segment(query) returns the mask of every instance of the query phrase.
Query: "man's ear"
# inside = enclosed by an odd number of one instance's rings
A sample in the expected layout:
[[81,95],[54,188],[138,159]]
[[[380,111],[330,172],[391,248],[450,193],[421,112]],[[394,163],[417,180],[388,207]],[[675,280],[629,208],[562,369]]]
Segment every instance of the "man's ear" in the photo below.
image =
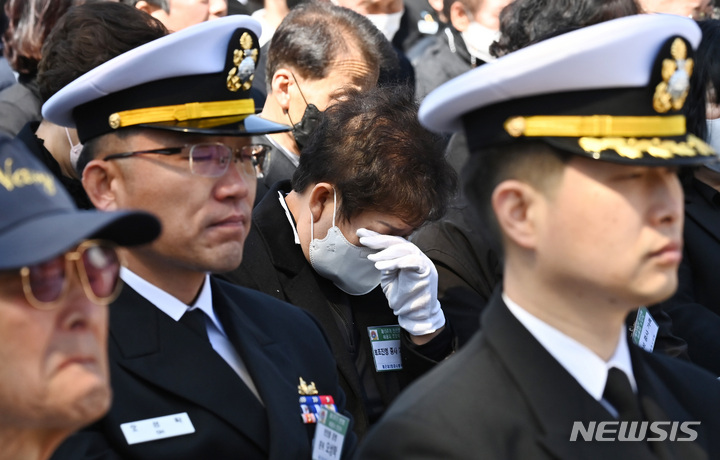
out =
[[492,206],[502,233],[507,238],[522,248],[531,249],[535,247],[537,238],[537,223],[536,219],[538,208],[541,204],[540,199],[540,193],[528,184],[515,180],[507,180],[500,183],[492,193]]
[[330,213],[331,217],[334,210],[334,189],[332,185],[328,183],[322,182],[315,185],[310,192],[309,202],[309,206],[313,221],[316,223],[322,218],[325,213]]
[[83,171],[82,178],[82,184],[88,196],[95,207],[100,210],[107,211],[114,211],[119,209],[116,193],[115,181],[119,179],[119,172],[116,167],[111,163],[100,160],[93,160],[88,163]]
[[278,104],[285,113],[289,110],[290,100],[290,96],[289,92],[291,84],[294,84],[292,73],[288,68],[280,68],[274,73],[271,81],[272,95],[276,100]]
[[450,11],[450,17],[449,19],[453,27],[460,32],[466,31],[472,19],[468,16],[466,8],[460,1],[455,1],[451,4]]
[[144,0],[139,0],[135,5],[136,8],[149,14],[151,14],[157,10],[161,8],[160,7],[154,4],[148,2]]

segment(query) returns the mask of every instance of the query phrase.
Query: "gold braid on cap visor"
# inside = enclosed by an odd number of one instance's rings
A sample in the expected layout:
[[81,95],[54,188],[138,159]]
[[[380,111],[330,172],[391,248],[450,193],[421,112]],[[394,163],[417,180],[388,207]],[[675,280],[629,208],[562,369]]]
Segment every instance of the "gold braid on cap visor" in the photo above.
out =
[[591,116],[534,116],[524,117],[520,116],[509,118],[504,124],[505,130],[513,137],[525,136],[530,137],[627,137],[680,136],[686,134],[686,128],[685,117],[681,115],[669,116],[624,116],[595,115]]
[[[613,150],[620,156],[631,159],[641,159],[645,153],[655,158],[670,159],[677,156],[690,157],[699,156],[714,156],[715,152],[707,143],[693,135],[686,133],[686,121],[684,116],[618,116],[597,115],[593,116],[547,116],[511,117],[504,124],[505,129],[512,137],[576,137],[580,148],[589,153],[595,158],[599,158],[601,150]],[[686,136],[684,142],[661,138]]]
[[236,99],[236,100],[205,102],[199,102],[165,106],[136,109],[117,112],[110,115],[108,121],[111,128],[116,129],[139,124],[189,120],[254,114],[255,106],[253,99]]

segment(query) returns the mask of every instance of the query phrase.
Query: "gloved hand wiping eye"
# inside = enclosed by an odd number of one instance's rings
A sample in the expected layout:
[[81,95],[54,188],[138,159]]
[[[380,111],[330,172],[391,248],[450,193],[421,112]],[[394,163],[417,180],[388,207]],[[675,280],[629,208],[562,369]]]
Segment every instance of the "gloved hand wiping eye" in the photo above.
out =
[[415,245],[402,237],[390,235],[385,235],[362,228],[356,231],[361,245],[381,251],[375,254],[368,255],[368,259],[375,262],[375,267],[382,272],[381,285],[390,306],[398,318],[399,325],[413,335],[419,336],[434,332],[445,324],[445,318],[437,297],[437,289],[438,277],[436,269],[430,259]]

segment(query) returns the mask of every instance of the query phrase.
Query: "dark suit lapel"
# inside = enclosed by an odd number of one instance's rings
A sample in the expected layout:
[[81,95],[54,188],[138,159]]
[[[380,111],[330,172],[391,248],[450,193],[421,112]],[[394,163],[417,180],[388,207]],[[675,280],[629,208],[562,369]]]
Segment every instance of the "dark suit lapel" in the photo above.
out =
[[166,315],[129,287],[125,286],[121,295],[110,308],[110,331],[112,339],[119,351],[118,364],[130,372],[169,392],[192,402],[215,414],[236,428],[265,451],[268,445],[268,436],[265,410],[239,377],[213,349],[210,344]]
[[534,415],[542,434],[538,438],[538,443],[554,457],[564,459],[595,458],[599,459],[626,458],[640,459],[653,458],[649,450],[639,443],[602,442],[578,440],[571,442],[570,438],[574,422],[582,422],[586,427],[590,422],[613,421],[612,417],[603,406],[585,391],[580,385],[542,346],[509,311],[502,300],[499,290],[496,290],[483,316],[483,331],[490,346],[494,349]]
[[228,337],[242,358],[266,407],[270,432],[270,443],[269,458],[285,458],[290,459],[299,458],[308,448],[297,441],[308,435],[300,422],[299,394],[297,387],[299,381],[290,380],[288,371],[296,367],[282,351],[282,346],[271,339],[244,314],[243,308],[255,308],[255,305],[240,305],[228,298],[215,282],[213,282],[213,301],[216,314],[222,323]]
[[695,179],[693,183],[690,187],[685,187],[685,213],[688,219],[693,221],[713,238],[720,242],[720,214],[714,204],[708,205],[704,203],[705,199],[697,189],[697,187],[704,186]]
[[350,393],[347,398],[362,401],[364,392],[361,388],[361,384],[355,364],[347,350],[347,345],[334,317],[327,299],[320,289],[312,267],[303,258],[304,266],[294,276],[290,275],[284,289],[288,302],[299,307],[313,315],[320,325],[326,336],[335,359],[339,377],[347,386],[346,392]]
[[[673,422],[694,421],[693,417],[686,411],[676,398],[662,382],[661,377],[655,373],[651,367],[642,359],[644,352],[631,344],[630,348],[633,365],[633,372],[636,378],[641,406],[645,416],[649,422]],[[698,432],[698,439],[694,442],[648,442],[661,459],[707,459],[707,434],[703,430],[702,425],[691,427]],[[679,437],[686,437],[685,433],[678,432]],[[669,430],[670,426],[666,424],[661,427]],[[649,435],[653,437],[658,437],[654,434]]]

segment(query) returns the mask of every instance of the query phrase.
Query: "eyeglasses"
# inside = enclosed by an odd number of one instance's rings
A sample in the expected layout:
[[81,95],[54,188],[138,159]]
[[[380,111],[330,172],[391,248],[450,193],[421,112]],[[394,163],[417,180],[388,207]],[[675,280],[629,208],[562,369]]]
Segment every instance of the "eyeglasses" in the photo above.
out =
[[180,147],[165,148],[112,154],[102,158],[106,161],[146,154],[174,155],[187,152],[191,172],[196,175],[208,177],[218,177],[224,175],[228,168],[231,158],[235,158],[235,163],[239,165],[238,170],[246,176],[255,178],[257,174],[256,169],[269,147],[262,144],[251,144],[234,149],[222,143],[200,143],[202,144],[187,145]]
[[27,266],[20,269],[24,293],[27,300],[34,307],[41,310],[49,310],[57,308],[68,292],[70,283],[70,273],[72,269],[73,261],[76,267],[85,293],[90,300],[99,305],[106,305],[112,302],[119,293],[121,285],[119,281],[120,262],[114,246],[107,242],[98,240],[87,240],[79,245],[74,251],[70,251],[55,258],[32,266]]

